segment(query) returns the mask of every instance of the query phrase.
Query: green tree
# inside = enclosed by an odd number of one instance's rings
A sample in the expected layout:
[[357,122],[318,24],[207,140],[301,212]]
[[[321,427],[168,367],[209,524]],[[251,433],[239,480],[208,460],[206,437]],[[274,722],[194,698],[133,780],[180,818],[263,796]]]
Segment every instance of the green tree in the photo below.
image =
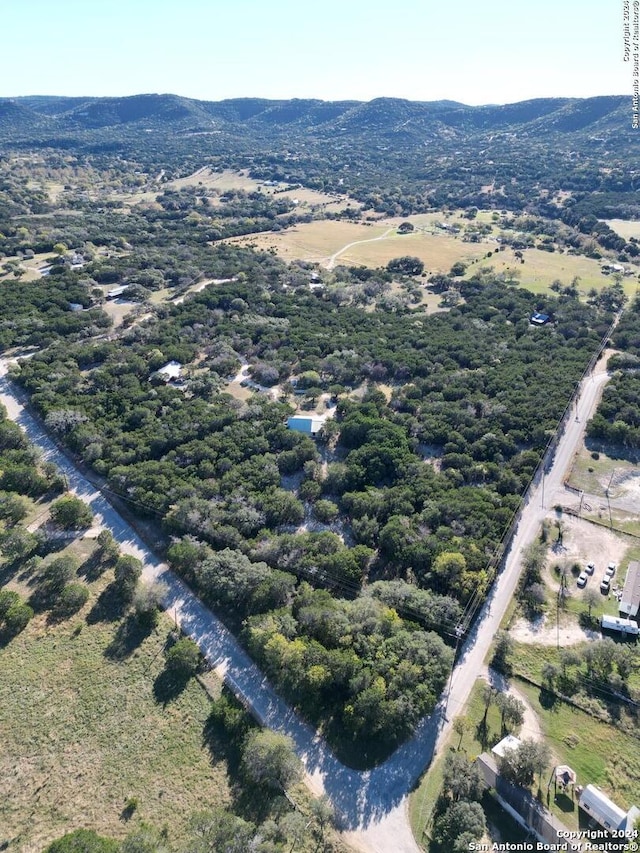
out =
[[55,614],[60,617],[66,617],[75,613],[81,609],[87,601],[89,597],[89,590],[86,585],[78,582],[66,584],[63,588],[57,601],[55,607]]
[[16,591],[4,589],[0,591],[0,621],[3,620],[7,612],[12,606],[20,601],[20,596]]
[[242,765],[247,778],[256,785],[262,785],[279,790],[285,789],[302,778],[302,763],[295,753],[293,747],[293,741],[288,736],[264,729],[250,733],[246,739],[243,752]]
[[255,844],[256,829],[254,825],[240,818],[221,808],[198,813],[191,818],[189,829],[191,838],[188,848],[188,853],[239,853],[246,853],[253,850],[260,850]]
[[450,797],[455,801],[461,800],[470,801],[481,800],[483,784],[479,769],[474,761],[470,761],[464,754],[457,752],[450,752],[445,763],[443,771],[443,793]]
[[389,272],[407,275],[420,275],[424,269],[424,264],[419,258],[412,256],[404,256],[390,260],[387,264],[387,269]]
[[8,525],[16,525],[26,517],[28,511],[26,502],[21,496],[9,493],[2,493],[0,496],[0,519],[5,521]]
[[4,557],[9,561],[24,561],[36,551],[40,545],[42,540],[40,536],[30,532],[20,525],[16,525],[4,535],[0,541],[0,549]]
[[195,642],[189,638],[183,637],[176,642],[166,653],[165,662],[166,669],[177,677],[183,679],[187,679],[194,675],[197,671],[200,663],[200,652],[199,648]]
[[536,774],[541,775],[549,764],[551,754],[548,745],[543,742],[538,742],[532,739],[524,739],[516,749],[506,749],[504,756],[499,759],[500,773],[509,781],[526,788],[532,785]]
[[17,601],[9,607],[0,623],[9,637],[13,637],[22,632],[33,616],[34,612],[30,606],[21,601]]
[[39,588],[49,597],[55,597],[59,596],[64,588],[72,579],[75,575],[78,568],[78,563],[76,559],[68,554],[55,559],[41,569],[39,577]]
[[94,830],[78,829],[70,833],[53,842],[46,848],[45,853],[119,853],[120,849],[120,845],[114,840],[98,835]]
[[115,583],[119,591],[122,598],[126,601],[131,601],[133,597],[136,586],[142,574],[143,564],[139,559],[130,555],[123,555],[118,558],[115,565],[114,572]]
[[448,807],[445,812],[434,821],[433,836],[434,840],[441,850],[449,853],[455,850],[457,839],[463,836],[479,839],[484,833],[486,828],[483,810],[480,804],[476,802],[467,802],[459,800]]
[[105,528],[100,531],[96,540],[99,548],[100,559],[104,562],[111,562],[117,558],[119,551],[119,546],[113,535],[109,530]]
[[80,529],[89,527],[93,520],[93,514],[90,508],[85,502],[73,495],[67,494],[60,498],[51,505],[50,513],[52,521],[64,529]]
[[141,623],[152,627],[157,624],[162,603],[167,593],[167,585],[157,582],[155,583],[139,583],[133,595],[133,606],[136,614]]

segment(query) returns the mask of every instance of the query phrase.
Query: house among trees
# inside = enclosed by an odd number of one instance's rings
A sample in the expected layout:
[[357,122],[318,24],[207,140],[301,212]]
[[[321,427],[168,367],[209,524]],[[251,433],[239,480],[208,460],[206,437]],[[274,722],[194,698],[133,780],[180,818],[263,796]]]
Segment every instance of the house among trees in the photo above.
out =
[[629,617],[637,617],[640,606],[640,562],[634,561],[629,563],[621,598],[619,604],[619,612]]
[[292,430],[304,433],[313,437],[319,433],[325,422],[327,416],[312,415],[310,416],[296,416],[290,417],[287,421],[287,427]]
[[601,265],[601,272],[606,275],[613,273],[625,273],[625,268],[621,264],[611,263],[605,263]]
[[114,299],[120,297],[124,293],[127,288],[127,285],[121,285],[116,287],[109,290],[106,295],[106,299]]
[[530,319],[530,323],[536,326],[540,326],[544,325],[549,322],[551,318],[550,315],[542,313],[536,311],[531,315]]
[[578,803],[580,808],[601,827],[608,831],[619,832],[630,832],[634,830],[635,824],[640,816],[640,809],[633,805],[627,813],[607,797],[597,786],[588,785],[581,791]]
[[175,381],[181,378],[182,365],[178,361],[172,360],[156,371],[155,375],[167,383]]

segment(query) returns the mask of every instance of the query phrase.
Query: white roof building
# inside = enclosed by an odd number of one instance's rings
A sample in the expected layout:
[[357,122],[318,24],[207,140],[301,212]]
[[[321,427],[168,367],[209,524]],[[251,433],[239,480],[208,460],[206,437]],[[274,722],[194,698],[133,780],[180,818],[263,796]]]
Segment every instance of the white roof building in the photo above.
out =
[[517,750],[521,744],[521,740],[514,735],[508,734],[492,748],[492,753],[502,758],[505,756],[505,752]]
[[626,812],[607,797],[598,786],[587,785],[580,794],[579,805],[584,811],[606,830],[619,831],[617,830],[628,831],[633,830],[635,821],[640,813],[637,807],[633,806]]
[[629,563],[622,594],[619,604],[619,611],[625,614],[629,617],[636,617],[640,608],[640,562],[634,561]]
[[173,381],[179,379],[181,375],[182,367],[181,363],[174,360],[172,360],[156,371],[157,374],[167,382]]

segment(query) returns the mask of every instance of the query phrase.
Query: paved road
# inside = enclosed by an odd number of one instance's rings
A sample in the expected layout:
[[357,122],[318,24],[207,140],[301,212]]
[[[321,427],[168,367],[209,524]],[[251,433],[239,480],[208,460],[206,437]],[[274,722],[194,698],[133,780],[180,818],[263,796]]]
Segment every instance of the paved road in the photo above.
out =
[[169,589],[164,605],[183,630],[199,644],[206,657],[265,725],[290,735],[306,765],[310,786],[318,793],[326,792],[335,807],[348,841],[364,853],[420,853],[410,830],[407,817],[408,792],[450,733],[453,718],[464,706],[518,582],[521,550],[537,535],[548,506],[542,495],[552,496],[562,485],[566,471],[581,441],[585,422],[594,411],[607,378],[603,368],[584,382],[573,419],[569,421],[545,480],[532,490],[502,571],[472,631],[465,642],[446,693],[433,714],[421,722],[412,738],[398,749],[384,764],[368,772],[357,772],[341,765],[313,730],[296,715],[276,693],[225,627],[169,569],[153,555],[132,529],[96,489],[55,446],[41,426],[22,406],[13,386],[6,379],[7,363],[0,359],[0,401],[6,406],[9,417],[19,423],[34,443],[66,474],[71,489],[91,505],[98,523],[111,530],[125,551],[144,561],[144,579],[162,581]]

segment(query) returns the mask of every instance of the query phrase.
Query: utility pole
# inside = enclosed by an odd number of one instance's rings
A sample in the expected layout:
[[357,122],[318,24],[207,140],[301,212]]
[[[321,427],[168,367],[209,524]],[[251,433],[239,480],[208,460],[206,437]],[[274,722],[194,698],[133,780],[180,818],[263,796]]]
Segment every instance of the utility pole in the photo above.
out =
[[456,641],[454,656],[451,667],[447,692],[447,697],[445,707],[445,713],[448,706],[452,684],[453,675],[455,667],[458,651],[460,640],[464,634],[464,629],[461,625],[457,625],[455,629]]
[[612,471],[610,479],[607,487],[605,492],[607,500],[610,523],[610,528],[613,529],[612,514],[610,500],[610,488],[611,484],[615,471]]

